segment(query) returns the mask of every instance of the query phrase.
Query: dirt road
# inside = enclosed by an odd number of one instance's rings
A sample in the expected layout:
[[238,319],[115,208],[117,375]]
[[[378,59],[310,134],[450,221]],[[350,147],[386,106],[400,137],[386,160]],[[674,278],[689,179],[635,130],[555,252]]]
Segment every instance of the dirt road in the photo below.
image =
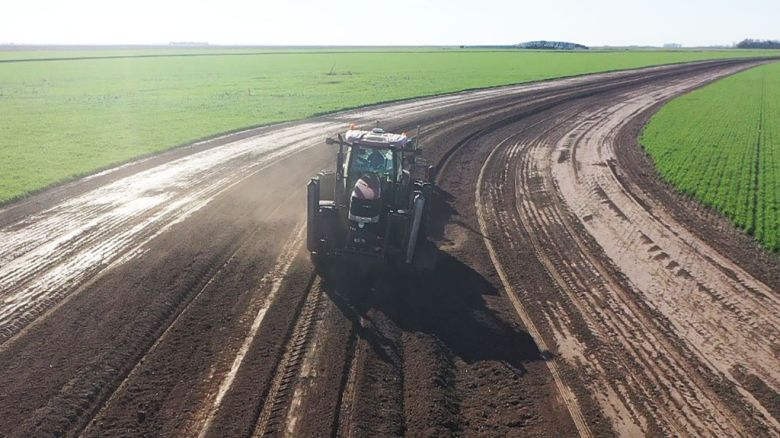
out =
[[[129,164],[39,194],[0,211],[0,436],[61,435],[301,436],[474,435],[780,435],[780,260],[763,252],[715,214],[678,195],[657,178],[635,139],[645,120],[666,100],[723,76],[754,66],[758,61],[727,61],[660,67],[587,76],[395,103],[234,134]],[[333,152],[322,140],[354,123],[370,126],[375,120],[400,131],[422,125],[426,158],[438,165],[433,240],[423,252],[432,269],[416,275],[315,276],[302,247],[305,183],[318,169],[332,167]]]

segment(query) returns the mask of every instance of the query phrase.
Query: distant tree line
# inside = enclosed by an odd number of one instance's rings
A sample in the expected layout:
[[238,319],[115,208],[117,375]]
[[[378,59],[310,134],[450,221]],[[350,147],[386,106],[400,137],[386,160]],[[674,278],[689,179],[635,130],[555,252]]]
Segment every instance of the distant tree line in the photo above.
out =
[[516,46],[520,48],[527,49],[557,50],[588,50],[588,47],[583,45],[569,42],[555,41],[548,41],[542,40],[540,41],[533,41],[517,44]]
[[735,47],[742,49],[780,49],[780,41],[772,40],[763,40],[745,39],[738,43]]
[[460,45],[461,49],[477,48],[482,49],[522,49],[545,50],[589,50],[588,47],[580,44],[558,41],[546,41],[543,40],[539,41],[533,41],[510,45],[482,45],[476,46]]

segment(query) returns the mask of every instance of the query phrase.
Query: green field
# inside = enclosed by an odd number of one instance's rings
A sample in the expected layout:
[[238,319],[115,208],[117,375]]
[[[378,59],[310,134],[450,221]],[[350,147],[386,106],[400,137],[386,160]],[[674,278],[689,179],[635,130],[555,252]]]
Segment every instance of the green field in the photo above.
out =
[[[392,51],[370,50],[359,53],[344,51],[268,51],[258,54],[256,49],[233,49],[228,55],[216,49],[126,50],[0,51],[0,138],[0,203],[20,197],[34,190],[146,154],[168,149],[201,138],[241,128],[302,118],[339,109],[404,98],[594,72],[703,59],[758,55],[756,51],[651,51],[577,52],[483,51],[449,49]],[[13,60],[75,56],[97,59],[7,62]],[[189,54],[202,56],[158,56]],[[156,55],[151,57],[135,57],[131,55]],[[99,58],[108,56],[126,56],[121,58]]]
[[773,63],[732,76],[672,101],[654,116],[641,137],[641,142],[654,160],[662,176],[682,191],[717,209],[770,250],[780,252],[780,63]]

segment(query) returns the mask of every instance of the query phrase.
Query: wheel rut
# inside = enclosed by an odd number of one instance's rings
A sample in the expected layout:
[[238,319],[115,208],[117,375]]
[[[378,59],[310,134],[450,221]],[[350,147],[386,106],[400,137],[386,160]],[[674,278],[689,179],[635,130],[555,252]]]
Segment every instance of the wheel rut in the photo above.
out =
[[292,398],[295,391],[295,384],[300,374],[307,348],[310,343],[316,323],[315,318],[319,313],[323,296],[319,281],[315,280],[305,300],[298,319],[289,340],[284,354],[280,360],[269,390],[264,402],[254,431],[252,435],[256,437],[282,434],[289,431],[288,425],[293,426],[298,420],[300,413],[291,408],[295,405]]
[[[643,90],[616,96],[615,105],[607,110],[572,107],[573,121],[529,136],[510,134],[511,142],[496,143],[495,156],[484,164],[492,178],[477,188],[486,192],[485,211],[491,212],[488,222],[497,225],[498,240],[509,244],[503,256],[508,264],[517,263],[510,254],[530,243],[535,255],[556,285],[552,290],[562,295],[538,303],[532,313],[556,344],[565,366],[578,367],[587,377],[589,390],[620,434],[754,434],[776,429],[775,419],[729,375],[730,370],[710,366],[718,354],[713,351],[701,354],[701,342],[684,336],[687,331],[669,321],[668,314],[641,291],[642,282],[633,276],[646,271],[632,270],[626,257],[643,257],[644,249],[638,252],[627,242],[605,255],[604,248],[624,239],[602,240],[597,225],[602,215],[611,215],[617,224],[640,220],[616,195],[623,190],[612,181],[593,178],[599,174],[615,172],[614,163],[609,158],[614,133],[606,138],[591,139],[606,123],[630,120],[642,112],[643,106],[630,106],[637,101],[651,106],[656,99],[664,99],[699,84],[695,78],[661,84],[658,92]],[[650,250],[646,260],[663,265],[663,271],[676,270],[678,278],[687,278],[691,273],[676,267],[693,261],[669,260],[669,254],[657,246]],[[639,248],[648,248],[655,242],[639,230],[650,225],[644,221],[640,228],[617,226],[611,232],[645,243]],[[763,294],[772,293],[747,275],[741,283],[751,284]],[[771,307],[746,320],[758,322],[774,313]],[[748,407],[734,400],[744,396]],[[727,355],[723,358],[747,357],[743,355]],[[679,288],[666,280],[665,287]],[[733,382],[724,385],[721,381],[725,377]],[[777,324],[768,323],[770,333]],[[728,311],[740,312],[737,305]],[[711,77],[705,76],[698,80],[709,81]]]

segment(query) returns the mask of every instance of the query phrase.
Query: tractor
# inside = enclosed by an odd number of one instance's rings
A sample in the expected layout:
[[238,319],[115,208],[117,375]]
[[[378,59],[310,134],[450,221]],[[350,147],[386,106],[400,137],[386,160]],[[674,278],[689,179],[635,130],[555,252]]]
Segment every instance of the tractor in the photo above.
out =
[[375,262],[391,266],[413,265],[417,249],[425,239],[425,231],[432,190],[432,167],[425,166],[420,157],[421,151],[417,143],[418,135],[413,138],[376,128],[371,131],[350,129],[334,138],[328,138],[325,143],[338,146],[335,171],[323,171],[311,179],[307,187],[307,245],[316,266],[322,262],[349,259],[371,266]]

